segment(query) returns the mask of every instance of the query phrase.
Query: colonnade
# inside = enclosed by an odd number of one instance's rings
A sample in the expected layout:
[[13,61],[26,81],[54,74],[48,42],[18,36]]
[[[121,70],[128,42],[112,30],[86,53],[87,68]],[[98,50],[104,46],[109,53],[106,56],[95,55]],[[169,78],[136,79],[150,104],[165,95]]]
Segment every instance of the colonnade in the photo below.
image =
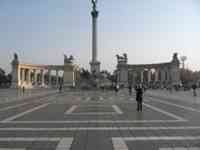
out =
[[24,64],[20,64],[16,69],[17,69],[18,75],[17,77],[18,85],[22,87],[22,86],[26,87],[39,86],[59,86],[63,81],[63,70],[59,68],[61,67],[55,68],[57,67],[39,66],[32,66]]
[[166,68],[167,69],[159,68],[152,68],[150,69],[143,69],[129,70],[129,76],[131,77],[128,77],[130,81],[128,82],[139,83],[144,83],[148,84],[153,83],[169,83],[171,80],[171,76],[170,69]]
[[171,84],[171,85],[175,85],[180,84],[180,78],[179,61],[176,53],[175,52],[171,61],[166,63],[150,64],[131,65],[126,63],[124,60],[125,58],[118,59],[118,63],[116,72],[117,76],[117,82],[122,85],[135,84],[141,83],[149,85],[150,84],[159,84],[165,86]]

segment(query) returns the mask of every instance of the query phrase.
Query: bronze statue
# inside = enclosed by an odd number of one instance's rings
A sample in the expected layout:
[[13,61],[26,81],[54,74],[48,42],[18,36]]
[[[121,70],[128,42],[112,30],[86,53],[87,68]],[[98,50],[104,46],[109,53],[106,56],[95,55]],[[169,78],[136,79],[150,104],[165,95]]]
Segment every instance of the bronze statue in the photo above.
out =
[[18,60],[18,56],[17,53],[14,53],[14,60]]
[[96,8],[97,0],[92,0],[93,7],[93,11],[94,9],[96,12]]
[[64,54],[64,63],[72,63],[74,59],[74,58],[71,54],[68,59],[68,56]]
[[125,53],[121,56],[117,54],[118,55],[116,55],[118,63],[127,63],[128,57],[127,59],[127,54]]

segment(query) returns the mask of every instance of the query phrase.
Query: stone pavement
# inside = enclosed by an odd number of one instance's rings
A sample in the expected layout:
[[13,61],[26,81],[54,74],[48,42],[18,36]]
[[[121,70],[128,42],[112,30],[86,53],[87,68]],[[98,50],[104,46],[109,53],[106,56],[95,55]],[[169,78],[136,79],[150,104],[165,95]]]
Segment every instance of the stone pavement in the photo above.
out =
[[150,96],[154,96],[168,99],[168,98],[181,101],[185,101],[187,103],[194,103],[192,102],[200,103],[200,89],[198,89],[196,90],[197,96],[193,96],[193,92],[192,90],[184,91],[175,91],[171,92],[167,90],[147,90],[147,94]]
[[24,93],[23,94],[22,89],[0,89],[0,103],[10,102],[13,101],[17,101],[22,100],[33,97],[47,95],[51,93],[55,93],[57,92],[56,89],[49,89],[42,88],[38,89],[26,89]]
[[1,103],[0,108],[0,150],[28,150],[196,150],[200,149],[200,120],[199,122],[200,107],[199,103],[194,105],[183,101],[174,100],[161,95],[159,97],[149,96],[149,93],[145,93],[144,99],[143,112],[136,112],[135,94],[129,96],[127,91],[121,91],[117,94],[113,92],[91,91],[79,91],[69,92],[57,93],[38,98],[27,100],[14,101],[9,103]]

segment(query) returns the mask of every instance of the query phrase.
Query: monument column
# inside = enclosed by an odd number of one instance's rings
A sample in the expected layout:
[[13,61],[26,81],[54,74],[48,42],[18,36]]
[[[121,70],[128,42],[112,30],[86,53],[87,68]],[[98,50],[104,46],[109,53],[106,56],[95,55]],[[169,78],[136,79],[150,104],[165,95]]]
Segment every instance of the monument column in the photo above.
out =
[[31,86],[31,70],[29,69],[27,69],[27,85],[30,86]]
[[12,67],[12,78],[11,87],[14,88],[18,88],[20,85],[19,86],[20,82],[20,69],[19,65],[20,67],[19,63],[18,56],[15,52],[14,57],[14,58],[11,63]]
[[56,70],[56,86],[58,86],[59,78],[58,73],[59,75],[59,71],[57,70]]
[[41,85],[44,86],[44,70],[42,68],[41,73]]
[[25,79],[25,70],[26,69],[22,68],[22,83],[24,83]]
[[159,74],[159,70],[157,68],[155,71],[155,82],[159,81],[158,80],[159,75],[157,74]]
[[145,72],[141,71],[141,83],[143,83],[144,75],[143,77],[143,73]]
[[148,70],[148,82],[151,82],[151,70]]
[[48,70],[48,85],[51,85],[51,70]]
[[97,25],[98,11],[96,9],[97,0],[92,0],[93,8],[92,13],[91,11],[92,19],[92,59],[90,63],[91,67],[91,72],[94,73],[98,74],[100,71],[100,63],[97,59],[98,54],[97,53]]
[[37,79],[36,69],[33,69],[33,79],[34,85],[36,85]]

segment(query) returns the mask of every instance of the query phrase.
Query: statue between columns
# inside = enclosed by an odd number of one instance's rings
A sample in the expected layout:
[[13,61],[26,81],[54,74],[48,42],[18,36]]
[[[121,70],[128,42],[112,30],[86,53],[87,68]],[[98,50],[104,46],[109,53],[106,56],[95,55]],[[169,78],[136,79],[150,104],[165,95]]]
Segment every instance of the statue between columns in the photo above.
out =
[[64,54],[64,62],[65,64],[70,63],[72,63],[74,59],[74,58],[71,54],[68,58],[68,56]]
[[12,65],[15,65],[19,63],[19,61],[17,53],[14,53],[14,59],[12,61]]
[[93,8],[94,11],[96,11],[96,8],[97,0],[92,0]]
[[121,56],[117,54],[117,56],[116,54],[118,64],[125,63],[126,64],[128,59],[127,56],[127,54],[125,53]]

